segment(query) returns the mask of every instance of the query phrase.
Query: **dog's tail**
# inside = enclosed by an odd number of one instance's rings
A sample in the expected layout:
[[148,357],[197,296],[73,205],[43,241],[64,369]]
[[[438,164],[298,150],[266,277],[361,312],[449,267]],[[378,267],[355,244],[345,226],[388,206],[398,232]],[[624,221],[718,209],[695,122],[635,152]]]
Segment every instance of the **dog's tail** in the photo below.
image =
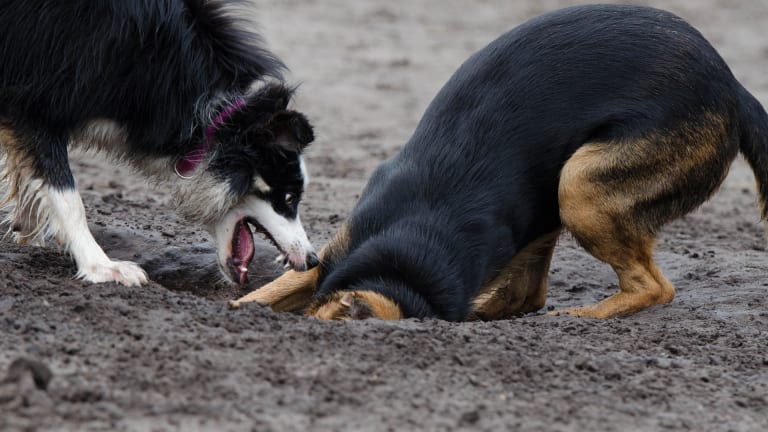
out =
[[763,220],[768,219],[768,115],[759,101],[746,90],[742,88],[740,96],[741,100],[740,127],[741,131],[740,142],[740,150],[747,160],[753,171],[756,178],[761,215]]

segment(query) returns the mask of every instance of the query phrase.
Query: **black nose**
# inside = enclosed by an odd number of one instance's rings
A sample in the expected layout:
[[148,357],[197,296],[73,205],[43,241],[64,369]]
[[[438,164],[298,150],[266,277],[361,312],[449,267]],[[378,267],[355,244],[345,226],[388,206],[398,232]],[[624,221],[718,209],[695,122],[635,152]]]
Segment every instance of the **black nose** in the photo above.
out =
[[315,268],[318,264],[319,266],[320,261],[316,253],[312,252],[307,255],[306,259],[306,263],[307,269]]

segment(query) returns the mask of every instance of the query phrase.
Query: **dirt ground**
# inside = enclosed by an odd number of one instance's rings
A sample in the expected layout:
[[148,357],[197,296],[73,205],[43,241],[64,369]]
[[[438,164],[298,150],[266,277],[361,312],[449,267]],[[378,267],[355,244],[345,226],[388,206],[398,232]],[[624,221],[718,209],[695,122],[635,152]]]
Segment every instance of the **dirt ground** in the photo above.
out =
[[[328,323],[275,312],[254,304],[231,312],[225,302],[279,274],[272,260],[277,251],[262,241],[251,268],[252,280],[245,290],[217,285],[212,245],[201,228],[186,225],[171,212],[165,188],[152,189],[125,168],[116,169],[96,156],[74,154],[74,168],[95,235],[111,256],[141,262],[154,282],[139,289],[106,284],[88,285],[72,279],[76,267],[58,251],[0,243],[0,381],[0,430],[275,430],[351,430],[394,431],[413,430],[626,431],[631,430],[768,431],[768,256],[751,173],[744,162],[738,159],[720,192],[700,210],[664,228],[655,254],[661,267],[679,292],[671,305],[655,307],[628,318],[601,321],[535,314],[508,321],[457,324],[435,321]],[[318,138],[307,155],[312,181],[301,209],[311,241],[322,246],[348,213],[372,168],[403,145],[433,95],[465,57],[528,17],[576,2],[548,0],[393,0],[386,2],[343,0],[259,0],[255,15],[271,48],[291,66],[293,80],[302,83],[296,105],[315,122]],[[764,104],[768,104],[768,4],[764,1],[678,0],[645,2],[677,12],[698,27],[728,61],[736,75]],[[592,303],[616,291],[614,274],[565,237],[555,251],[547,308]]]

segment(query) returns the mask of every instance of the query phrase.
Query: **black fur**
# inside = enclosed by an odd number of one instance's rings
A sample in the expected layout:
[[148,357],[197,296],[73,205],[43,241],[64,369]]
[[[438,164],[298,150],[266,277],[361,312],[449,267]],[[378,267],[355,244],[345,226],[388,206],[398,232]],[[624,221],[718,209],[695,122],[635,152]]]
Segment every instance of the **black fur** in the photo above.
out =
[[241,96],[252,82],[268,77],[280,78],[284,65],[260,46],[260,39],[226,9],[236,1],[204,0],[77,0],[62,2],[42,0],[0,0],[0,119],[15,131],[23,131],[20,140],[35,155],[39,175],[56,187],[73,187],[73,182],[66,161],[66,149],[61,147],[71,133],[93,119],[111,119],[125,128],[130,146],[129,159],[164,156],[180,156],[201,144],[205,127],[224,102],[222,98]]
[[317,295],[320,300],[337,290],[374,290],[398,302],[406,317],[436,317],[448,320],[466,319],[471,301],[484,283],[494,278],[518,251],[535,239],[560,227],[558,200],[559,172],[566,160],[584,143],[595,141],[622,142],[674,129],[706,112],[737,120],[728,125],[758,174],[763,199],[768,196],[766,172],[768,149],[768,118],[759,103],[736,81],[726,64],[701,34],[681,19],[661,10],[632,6],[604,5],[567,8],[535,18],[510,31],[468,59],[435,97],[405,148],[375,171],[348,221],[348,246],[329,250],[323,260]]
[[[314,134],[311,126],[303,114],[285,109],[292,95],[293,90],[280,85],[268,86],[262,91],[250,97],[246,108],[235,113],[217,132],[216,136],[219,142],[223,143],[219,152],[211,162],[209,170],[224,181],[229,182],[231,190],[237,196],[253,193],[271,203],[273,208],[280,214],[290,219],[296,219],[298,208],[298,202],[303,193],[304,181],[299,160],[296,155],[301,153],[306,146],[314,140]],[[272,187],[268,195],[252,188],[252,180],[257,175],[261,176]],[[291,203],[286,203],[285,196],[289,193],[297,198]]]

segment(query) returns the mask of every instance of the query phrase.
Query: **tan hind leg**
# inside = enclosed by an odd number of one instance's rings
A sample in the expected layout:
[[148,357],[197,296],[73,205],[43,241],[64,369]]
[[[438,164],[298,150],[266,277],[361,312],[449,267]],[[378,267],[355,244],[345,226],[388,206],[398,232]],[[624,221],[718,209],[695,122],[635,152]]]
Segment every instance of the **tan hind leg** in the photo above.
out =
[[632,214],[635,196],[612,196],[606,185],[593,181],[590,164],[602,162],[605,156],[603,151],[596,147],[586,146],[575,153],[562,170],[559,196],[562,222],[584,248],[596,258],[611,265],[619,278],[619,293],[613,295],[595,305],[569,308],[555,313],[567,313],[573,315],[600,318],[631,314],[651,305],[670,302],[675,294],[672,284],[663,276],[654,263],[652,257],[654,234],[639,229],[635,223],[636,215]]
[[229,302],[230,308],[237,309],[242,303],[253,302],[268,304],[274,310],[280,312],[296,312],[305,309],[310,303],[317,288],[317,284],[322,266],[330,256],[340,256],[346,255],[348,244],[347,227],[343,226],[329,243],[321,249],[318,255],[321,262],[319,266],[304,272],[298,272],[291,269],[273,281],[257,289],[238,299]]
[[665,223],[694,209],[708,198],[721,183],[736,152],[736,146],[730,141],[726,122],[712,116],[704,116],[697,125],[683,127],[677,132],[667,132],[664,136],[624,142],[586,144],[575,152],[562,169],[559,188],[559,201],[562,223],[585,249],[598,259],[611,265],[619,278],[619,292],[594,305],[570,308],[552,313],[604,318],[631,314],[649,306],[671,302],[675,295],[674,287],[663,275],[653,260],[652,253],[657,229]]
[[652,258],[653,238],[637,238],[630,244],[608,242],[594,243],[587,249],[593,256],[611,265],[618,276],[620,291],[594,305],[569,308],[553,312],[553,314],[565,313],[576,316],[587,316],[597,318],[605,318],[629,315],[653,305],[668,303],[672,301],[675,295],[675,290],[672,284],[661,272],[655,264]]
[[469,319],[491,320],[507,318],[515,314],[532,312],[544,307],[546,298],[549,268],[555,244],[560,232],[560,230],[547,234],[533,241],[519,252],[494,279],[484,285],[479,294],[473,300]]

